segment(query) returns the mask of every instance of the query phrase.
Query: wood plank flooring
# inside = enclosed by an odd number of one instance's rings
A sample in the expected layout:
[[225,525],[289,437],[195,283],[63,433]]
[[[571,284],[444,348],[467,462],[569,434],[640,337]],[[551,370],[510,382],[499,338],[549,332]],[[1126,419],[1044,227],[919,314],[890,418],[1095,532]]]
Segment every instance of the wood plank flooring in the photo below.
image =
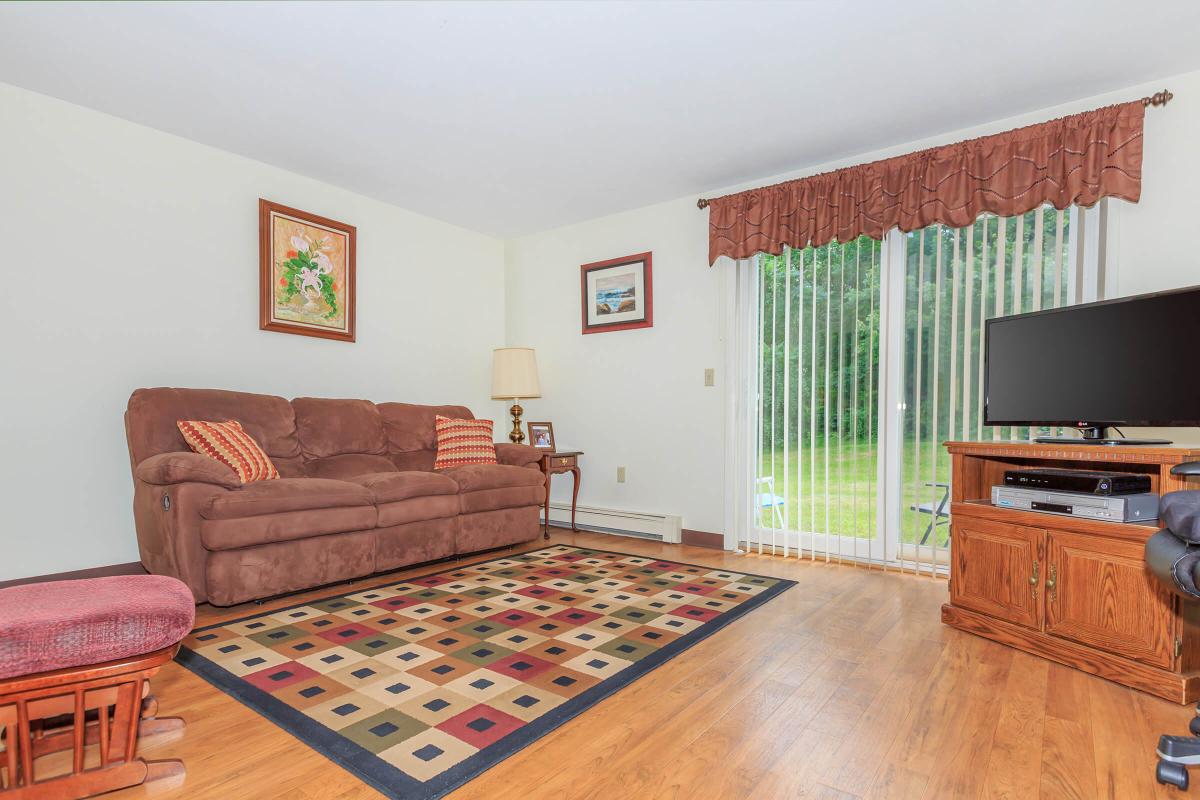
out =
[[[938,611],[947,594],[945,581],[854,567],[655,543],[636,539],[556,530],[552,540],[790,578],[799,585],[660,667],[450,795],[455,800],[666,798],[709,800],[728,798],[1055,798],[1167,798],[1185,795],[1154,783],[1154,745],[1160,732],[1184,734],[1192,711],[941,625]],[[181,715],[189,722],[185,734],[149,741],[142,749],[146,758],[183,757],[188,775],[181,785],[126,790],[107,797],[206,800],[348,800],[381,795],[252,711],[172,663],[154,683],[163,715]],[[302,601],[296,596],[261,606],[199,607],[197,624],[207,624]],[[362,582],[364,586],[446,568],[442,566],[398,573]],[[334,586],[310,594],[315,598],[345,591]]]

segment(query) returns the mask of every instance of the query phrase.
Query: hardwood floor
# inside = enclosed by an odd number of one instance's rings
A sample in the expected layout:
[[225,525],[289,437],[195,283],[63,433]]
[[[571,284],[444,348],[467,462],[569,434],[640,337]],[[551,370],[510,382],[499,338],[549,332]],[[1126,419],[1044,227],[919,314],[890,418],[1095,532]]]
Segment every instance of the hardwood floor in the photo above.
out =
[[[1192,711],[944,626],[938,620],[947,585],[943,580],[824,564],[556,530],[553,540],[791,578],[799,585],[660,667],[450,795],[455,800],[662,798],[1014,798],[1144,798],[1184,796],[1155,783],[1153,748],[1160,732],[1184,733]],[[188,774],[182,786],[129,789],[106,797],[135,798],[338,800],[381,795],[256,714],[173,663],[154,682],[163,715],[182,715],[189,725],[182,737],[149,741],[142,749],[147,758],[184,758]],[[198,625],[299,602],[301,595],[261,606],[198,609]],[[368,586],[445,567],[408,571],[362,582]],[[342,590],[329,587],[310,594],[322,597]]]

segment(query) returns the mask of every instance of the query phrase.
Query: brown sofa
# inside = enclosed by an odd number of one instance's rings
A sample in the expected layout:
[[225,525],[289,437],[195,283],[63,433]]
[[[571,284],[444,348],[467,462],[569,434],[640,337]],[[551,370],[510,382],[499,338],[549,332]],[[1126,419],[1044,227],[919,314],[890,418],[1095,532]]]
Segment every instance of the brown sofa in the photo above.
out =
[[[462,406],[433,406],[340,399],[300,398],[290,401],[274,396],[205,389],[138,388],[129,399],[125,422],[134,480],[134,515],[142,563],[151,573],[175,576],[187,584],[198,602],[230,605],[451,556],[535,540],[539,533],[539,508],[546,492],[537,450],[526,445],[496,444],[498,465],[470,465],[435,471],[434,415],[471,418],[471,412]],[[237,420],[270,456],[282,478],[241,485],[231,468],[189,450],[175,423],[181,418],[214,421]]]

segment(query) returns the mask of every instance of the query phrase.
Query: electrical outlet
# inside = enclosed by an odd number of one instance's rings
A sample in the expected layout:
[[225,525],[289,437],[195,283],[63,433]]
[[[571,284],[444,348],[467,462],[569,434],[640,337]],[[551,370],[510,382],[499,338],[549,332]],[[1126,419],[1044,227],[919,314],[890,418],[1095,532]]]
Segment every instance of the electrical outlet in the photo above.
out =
[[626,482],[626,467],[622,466],[617,466],[617,475],[616,479],[618,483],[622,483]]
[[713,387],[715,384],[715,368],[706,368],[704,371],[704,386],[709,387]]

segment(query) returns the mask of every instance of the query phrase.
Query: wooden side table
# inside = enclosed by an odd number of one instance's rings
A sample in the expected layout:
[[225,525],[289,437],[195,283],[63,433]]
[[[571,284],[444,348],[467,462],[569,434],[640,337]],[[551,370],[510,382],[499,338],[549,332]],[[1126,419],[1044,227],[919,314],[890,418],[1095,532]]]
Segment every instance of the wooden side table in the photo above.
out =
[[583,455],[583,451],[558,451],[543,453],[540,463],[540,467],[544,474],[546,493],[544,509],[544,538],[549,540],[549,519],[551,475],[571,472],[574,477],[571,511],[571,527],[572,531],[578,532],[575,521],[581,473],[578,464],[578,456]]

